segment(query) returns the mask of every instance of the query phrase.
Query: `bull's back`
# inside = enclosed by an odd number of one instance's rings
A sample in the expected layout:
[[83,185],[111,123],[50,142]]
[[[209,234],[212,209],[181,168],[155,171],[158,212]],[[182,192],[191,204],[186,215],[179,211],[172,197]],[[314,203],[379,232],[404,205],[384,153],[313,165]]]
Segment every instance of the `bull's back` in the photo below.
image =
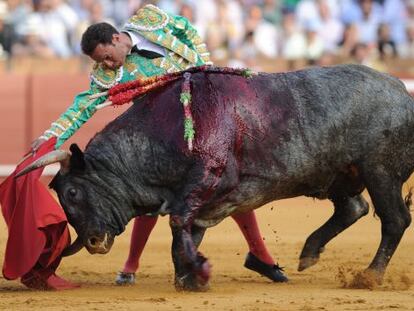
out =
[[395,78],[360,65],[343,65],[333,67],[321,68],[289,74],[288,84],[298,108],[299,122],[306,131],[305,137],[308,142],[318,142],[315,148],[327,150],[331,154],[336,152],[341,160],[340,153],[355,159],[362,156],[359,152],[366,154],[367,150],[385,151],[393,145],[395,139],[411,144],[413,140],[409,132],[414,130],[414,99],[409,95],[402,82]]
[[[243,98],[254,99],[249,101],[241,99],[237,108],[248,128],[239,127],[244,133],[241,150],[240,175],[247,176],[250,184],[255,180],[257,187],[257,193],[262,192],[278,197],[287,197],[303,194],[322,193],[327,191],[339,172],[345,170],[351,164],[369,160],[393,166],[407,176],[412,170],[414,115],[414,102],[402,83],[397,79],[360,65],[344,65],[324,68],[314,68],[282,74],[262,74],[251,79],[247,84],[250,90],[241,92]],[[257,98],[245,95],[256,92]]]

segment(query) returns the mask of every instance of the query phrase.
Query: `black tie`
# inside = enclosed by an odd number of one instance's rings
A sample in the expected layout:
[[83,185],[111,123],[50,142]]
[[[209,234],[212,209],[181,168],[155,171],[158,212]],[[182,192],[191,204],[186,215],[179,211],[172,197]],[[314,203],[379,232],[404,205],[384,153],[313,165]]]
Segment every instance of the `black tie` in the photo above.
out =
[[146,58],[151,59],[162,57],[164,56],[156,52],[148,50],[142,49],[138,49],[136,45],[132,47],[131,52],[131,53],[135,53],[141,56]]

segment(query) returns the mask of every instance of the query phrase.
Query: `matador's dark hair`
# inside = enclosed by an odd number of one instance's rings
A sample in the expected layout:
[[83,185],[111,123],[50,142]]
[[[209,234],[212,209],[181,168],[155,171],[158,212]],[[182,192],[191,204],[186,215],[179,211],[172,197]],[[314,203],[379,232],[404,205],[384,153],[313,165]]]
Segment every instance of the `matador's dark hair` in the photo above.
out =
[[120,33],[111,25],[107,23],[101,22],[103,23],[92,24],[94,25],[89,26],[82,36],[81,43],[81,48],[83,53],[90,56],[93,52],[98,44],[110,44],[112,41],[112,35]]

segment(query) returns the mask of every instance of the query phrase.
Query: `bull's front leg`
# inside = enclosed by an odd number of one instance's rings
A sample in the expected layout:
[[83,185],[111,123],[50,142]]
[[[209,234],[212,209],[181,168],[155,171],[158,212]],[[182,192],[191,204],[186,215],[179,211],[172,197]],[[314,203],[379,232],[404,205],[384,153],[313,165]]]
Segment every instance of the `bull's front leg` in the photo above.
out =
[[[187,290],[198,291],[207,289],[210,276],[210,266],[207,260],[198,250],[206,229],[193,224],[200,210],[212,196],[216,189],[220,181],[220,176],[225,166],[212,168],[214,165],[201,163],[201,165],[196,165],[191,172],[187,174],[193,178],[187,182],[188,187],[183,190],[181,196],[182,200],[178,200],[172,205],[171,209],[170,226],[173,234],[172,255],[175,268],[175,285],[178,290]],[[199,176],[203,176],[200,181]]]
[[208,282],[210,275],[210,266],[206,258],[197,250],[202,240],[206,229],[192,225],[184,225],[182,217],[177,216],[171,216],[170,223],[173,237],[172,250],[172,257],[175,269],[175,286],[177,290],[201,291],[208,289]]

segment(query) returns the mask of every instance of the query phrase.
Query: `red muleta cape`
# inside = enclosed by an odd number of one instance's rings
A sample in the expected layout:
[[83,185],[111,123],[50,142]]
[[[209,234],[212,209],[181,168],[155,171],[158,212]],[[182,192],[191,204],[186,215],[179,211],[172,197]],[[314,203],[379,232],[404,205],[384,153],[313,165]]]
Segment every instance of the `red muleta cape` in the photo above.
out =
[[63,210],[51,195],[46,187],[39,181],[43,168],[38,169],[18,178],[13,177],[25,167],[43,155],[53,150],[56,143],[56,138],[53,138],[42,144],[36,154],[19,165],[15,170],[0,186],[0,202],[3,215],[8,228],[8,236],[2,272],[5,278],[11,280],[21,277],[21,282],[30,288],[41,289],[64,289],[77,287],[55,275],[55,271],[60,262],[63,249],[70,243],[70,236],[67,224],[67,219]]

